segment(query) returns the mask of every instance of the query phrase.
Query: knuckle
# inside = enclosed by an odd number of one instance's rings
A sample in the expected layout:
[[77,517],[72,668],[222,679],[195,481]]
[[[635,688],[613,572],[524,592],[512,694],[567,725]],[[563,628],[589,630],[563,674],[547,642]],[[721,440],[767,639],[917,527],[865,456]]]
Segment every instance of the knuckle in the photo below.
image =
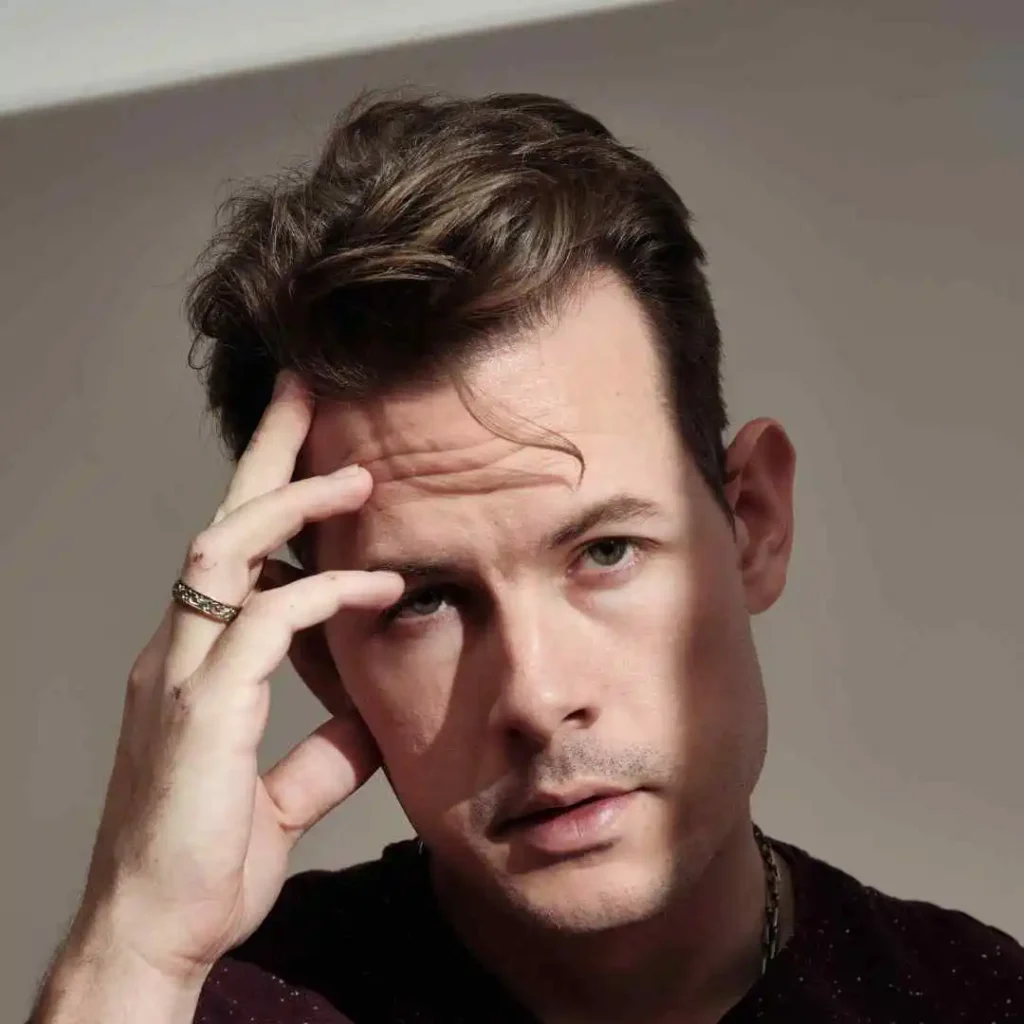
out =
[[159,660],[150,652],[144,652],[135,661],[128,674],[126,689],[126,695],[128,700],[133,707],[148,699],[148,695],[156,689],[162,687],[165,668],[165,664]]
[[131,689],[137,689],[148,686],[153,677],[159,661],[148,644],[136,657],[129,671],[128,678],[128,684]]
[[239,620],[243,620],[243,624],[254,619],[271,619],[279,617],[281,609],[280,596],[276,588],[271,590],[254,591],[247,600],[239,616]]
[[151,675],[148,665],[143,663],[143,659],[137,659],[129,672],[127,683],[127,688],[129,695],[133,696],[141,694],[149,687]]
[[285,590],[255,592],[246,603],[232,627],[240,632],[246,645],[258,648],[266,655],[280,648],[280,657],[287,652],[294,631],[291,599]]
[[196,536],[190,543],[187,554],[186,563],[191,570],[207,571],[216,567],[223,556],[223,545],[213,530],[207,529]]

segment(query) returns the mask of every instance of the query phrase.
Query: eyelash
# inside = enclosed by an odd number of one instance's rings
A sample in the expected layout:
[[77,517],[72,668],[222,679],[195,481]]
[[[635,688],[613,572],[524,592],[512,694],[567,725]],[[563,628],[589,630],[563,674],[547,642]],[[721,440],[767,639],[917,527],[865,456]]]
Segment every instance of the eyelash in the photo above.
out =
[[[624,544],[632,553],[632,557],[622,563],[618,563],[597,574],[605,579],[633,569],[640,555],[650,547],[649,543],[637,538],[627,537],[605,537],[592,541],[585,545],[576,561],[601,545]],[[418,588],[408,593],[396,604],[384,612],[382,618],[384,628],[388,627],[401,617],[403,612],[426,595],[436,594],[447,603],[451,603],[450,598],[458,589],[455,585],[439,583]],[[412,621],[428,621],[435,616],[437,612],[411,617]]]

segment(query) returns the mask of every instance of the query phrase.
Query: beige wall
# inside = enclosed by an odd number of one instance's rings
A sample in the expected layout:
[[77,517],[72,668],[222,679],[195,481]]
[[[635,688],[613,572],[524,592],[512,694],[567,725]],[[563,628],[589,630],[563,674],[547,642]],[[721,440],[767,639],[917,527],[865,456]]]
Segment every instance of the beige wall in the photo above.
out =
[[[187,367],[180,304],[183,284],[226,178],[266,171],[317,146],[326,118],[359,87],[413,81],[470,91],[511,88],[550,91],[580,101],[664,165],[699,218],[728,345],[728,388],[735,420],[770,412],[788,423],[800,454],[797,550],[788,594],[758,625],[773,718],[772,750],[757,805],[762,824],[889,891],[963,908],[1024,938],[1024,786],[1021,596],[1024,499],[1022,288],[1024,257],[1021,6],[1013,3],[913,0],[796,4],[700,0],[314,66],[0,123],[0,337],[4,346],[0,392],[0,646],[7,671],[0,694],[4,834],[0,847],[0,1017],[17,1019],[77,897],[102,796],[127,668],[158,616],[187,539],[214,507],[225,472]],[[366,858],[406,826],[383,786],[374,784],[305,841],[296,867]],[[319,716],[290,675],[281,674],[266,755],[296,740]]]

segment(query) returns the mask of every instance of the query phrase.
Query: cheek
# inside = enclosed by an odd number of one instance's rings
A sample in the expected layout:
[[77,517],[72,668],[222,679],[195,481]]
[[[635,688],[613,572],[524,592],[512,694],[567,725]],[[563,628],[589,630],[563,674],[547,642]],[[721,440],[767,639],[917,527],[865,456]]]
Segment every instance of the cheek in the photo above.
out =
[[418,639],[415,643],[358,635],[340,629],[328,630],[328,644],[349,696],[375,739],[392,774],[399,772],[403,765],[419,762],[429,753],[442,745],[439,741],[454,728],[459,708],[453,701],[454,667],[457,663],[458,637],[452,635],[450,624],[432,639]]
[[706,683],[702,688],[724,699],[745,682],[750,666],[752,647],[748,616],[744,604],[744,594],[737,575],[731,567],[712,563],[693,567],[692,590],[681,617],[679,657],[684,676]]
[[712,521],[702,525],[647,576],[631,604],[628,628],[619,635],[627,638],[625,664],[632,700],[655,705],[659,715],[646,723],[660,734],[664,743],[692,765],[718,757],[717,751],[756,739],[762,718],[760,677],[741,580],[735,562],[733,539],[727,526]]
[[693,568],[693,600],[689,602],[683,620],[678,651],[678,671],[682,692],[681,727],[686,758],[691,770],[694,790],[734,791],[745,793],[752,787],[763,764],[767,725],[764,693],[741,580],[732,562],[705,556]]
[[350,697],[380,749],[392,788],[416,832],[436,843],[441,833],[466,831],[464,820],[469,803],[479,787],[483,741],[479,702],[468,699],[467,683],[458,672],[458,626],[449,623],[430,637],[409,641],[346,641],[339,635],[329,642]]

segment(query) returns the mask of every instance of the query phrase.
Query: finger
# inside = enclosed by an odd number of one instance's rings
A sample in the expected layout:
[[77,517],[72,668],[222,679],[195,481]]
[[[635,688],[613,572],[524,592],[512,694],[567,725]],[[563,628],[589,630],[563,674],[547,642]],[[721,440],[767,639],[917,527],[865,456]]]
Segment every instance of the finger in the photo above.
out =
[[311,396],[297,375],[289,371],[282,371],[277,376],[272,396],[250,441],[239,460],[230,484],[213,521],[218,522],[232,511],[259,495],[284,485],[292,479],[298,454],[306,438],[313,415],[314,404]]
[[329,571],[310,576],[274,590],[255,593],[232,625],[220,635],[198,673],[196,684],[200,689],[229,695],[256,686],[268,677],[285,658],[295,633],[324,621],[346,609],[382,610],[397,601],[404,589],[404,580],[399,574],[390,572]]
[[[347,467],[348,471],[321,477],[310,477],[256,497],[198,535],[193,541],[181,573],[181,580],[201,593],[228,605],[244,605],[253,590],[264,559],[308,523],[351,512],[364,504],[372,488],[371,474],[357,467]],[[225,628],[225,624],[179,605],[174,612],[171,647],[168,658],[168,671],[171,678],[180,680],[195,671]]]
[[[314,402],[296,373],[282,370],[276,377],[273,393],[256,429],[240,459],[227,492],[212,520],[211,526],[218,524],[235,509],[255,497],[286,485],[294,474],[295,463],[312,419]],[[198,664],[225,626],[199,613],[173,604],[171,633],[167,668],[169,677],[184,679]],[[193,583],[189,584],[208,596],[229,605],[241,605],[251,588],[252,579],[246,587],[239,580],[248,576],[241,572],[234,582],[224,581],[208,593]],[[202,545],[196,550],[199,535],[193,543],[180,575],[188,583],[188,567],[204,560]]]
[[294,842],[369,779],[381,764],[379,751],[366,726],[356,714],[329,719],[266,773],[263,780],[267,792],[277,809],[281,826]]
[[229,598],[211,594],[219,600],[237,603],[248,595],[255,583],[262,561],[308,524],[355,511],[365,503],[372,489],[372,477],[361,466],[351,465],[329,475],[309,477],[255,497],[203,531],[192,543],[182,577],[190,585],[202,590],[214,580],[221,586],[233,584],[237,588]]

